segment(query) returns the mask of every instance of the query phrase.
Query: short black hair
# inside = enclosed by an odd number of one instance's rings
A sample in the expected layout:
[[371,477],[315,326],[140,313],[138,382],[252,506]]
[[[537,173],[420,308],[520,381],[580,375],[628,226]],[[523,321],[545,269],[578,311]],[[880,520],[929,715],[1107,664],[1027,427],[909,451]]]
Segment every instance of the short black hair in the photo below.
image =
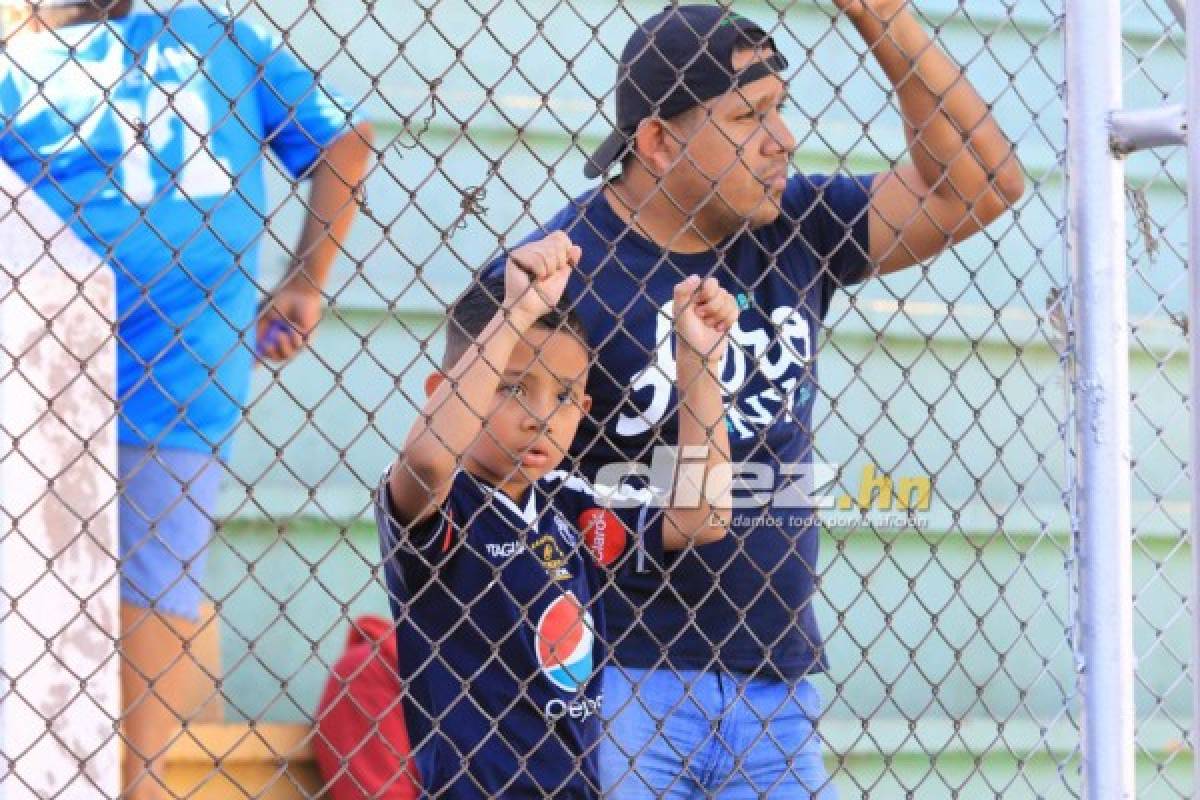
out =
[[[502,307],[505,294],[505,277],[501,274],[477,278],[454,303],[449,312],[442,368],[447,371],[454,366],[473,342],[477,341],[483,330]],[[535,323],[535,327],[553,331],[570,332],[578,338],[586,349],[587,341],[582,322],[574,310],[568,305],[564,296],[553,311],[541,316]]]

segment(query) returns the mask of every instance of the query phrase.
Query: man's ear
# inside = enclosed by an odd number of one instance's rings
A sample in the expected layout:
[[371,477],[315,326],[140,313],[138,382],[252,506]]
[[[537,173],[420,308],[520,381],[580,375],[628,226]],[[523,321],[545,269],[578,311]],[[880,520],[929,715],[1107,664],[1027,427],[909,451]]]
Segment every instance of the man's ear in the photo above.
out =
[[424,385],[425,392],[427,397],[431,397],[432,395],[442,383],[445,378],[445,374],[440,371],[433,371],[426,377]]
[[648,171],[658,178],[666,173],[676,161],[682,144],[677,141],[675,136],[662,120],[651,116],[640,123],[633,137],[634,147],[634,157]]
[[584,394],[581,399],[578,405],[581,410],[583,415],[585,416],[589,414],[592,407],[592,399],[590,395]]

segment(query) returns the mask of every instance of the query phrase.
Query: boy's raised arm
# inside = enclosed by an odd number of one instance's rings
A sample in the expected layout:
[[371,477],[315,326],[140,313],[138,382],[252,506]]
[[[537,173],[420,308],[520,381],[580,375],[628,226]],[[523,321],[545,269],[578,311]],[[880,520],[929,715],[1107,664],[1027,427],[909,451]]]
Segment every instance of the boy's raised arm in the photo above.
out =
[[399,522],[410,524],[425,520],[444,502],[463,454],[481,431],[495,399],[501,376],[516,345],[537,320],[554,308],[565,288],[571,268],[578,263],[580,252],[560,230],[514,250],[506,263],[504,308],[496,314],[449,371],[442,375],[409,432],[406,442],[390,473],[389,486],[393,510]]
[[675,501],[697,499],[666,510],[663,530],[663,543],[666,550],[682,549],[690,542],[701,544],[719,539],[727,532],[732,506],[731,477],[729,462],[730,449],[719,375],[720,359],[725,354],[727,333],[736,322],[738,310],[735,299],[713,279],[691,276],[676,286],[673,301],[677,368],[676,383],[679,400],[677,447],[686,458],[699,451],[694,448],[704,448],[706,461],[701,487],[678,484],[692,481],[691,470],[678,470],[672,494]]

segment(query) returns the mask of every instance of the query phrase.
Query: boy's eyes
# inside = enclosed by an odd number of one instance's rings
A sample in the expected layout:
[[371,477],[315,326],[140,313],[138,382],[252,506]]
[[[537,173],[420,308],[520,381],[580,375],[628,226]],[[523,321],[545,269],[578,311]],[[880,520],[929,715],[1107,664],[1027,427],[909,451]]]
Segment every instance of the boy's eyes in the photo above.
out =
[[[501,384],[500,391],[511,396],[518,397],[523,397],[528,393],[523,384]],[[576,402],[574,391],[567,390],[557,394],[557,401],[561,404],[572,404]]]

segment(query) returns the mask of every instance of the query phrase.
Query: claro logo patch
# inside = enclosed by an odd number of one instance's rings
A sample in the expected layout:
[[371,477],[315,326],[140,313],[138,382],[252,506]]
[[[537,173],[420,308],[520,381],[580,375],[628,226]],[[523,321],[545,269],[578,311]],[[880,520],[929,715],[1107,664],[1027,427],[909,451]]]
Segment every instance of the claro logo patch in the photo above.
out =
[[604,508],[593,508],[581,512],[577,522],[584,541],[597,563],[603,566],[609,566],[617,560],[624,551],[627,545],[628,533],[624,524],[612,510]]

